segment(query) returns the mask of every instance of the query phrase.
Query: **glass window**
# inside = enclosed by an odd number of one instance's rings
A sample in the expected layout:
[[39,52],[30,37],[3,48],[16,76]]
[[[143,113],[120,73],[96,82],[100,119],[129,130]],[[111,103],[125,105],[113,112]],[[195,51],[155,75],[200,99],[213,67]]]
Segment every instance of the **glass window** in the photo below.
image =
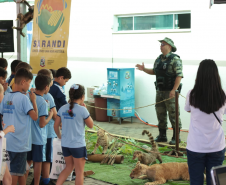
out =
[[133,31],[134,30],[155,30],[174,29],[190,29],[191,27],[191,14],[189,13],[179,13],[181,14],[171,13],[173,14],[153,15],[144,15],[140,16],[136,15],[128,17],[118,17],[118,31],[122,31],[129,30]]
[[134,30],[143,30],[160,29],[173,29],[173,14],[169,15],[164,15],[146,16],[135,16],[134,19]]
[[133,30],[133,17],[118,17],[118,23],[119,27],[118,25],[118,31],[131,30]]

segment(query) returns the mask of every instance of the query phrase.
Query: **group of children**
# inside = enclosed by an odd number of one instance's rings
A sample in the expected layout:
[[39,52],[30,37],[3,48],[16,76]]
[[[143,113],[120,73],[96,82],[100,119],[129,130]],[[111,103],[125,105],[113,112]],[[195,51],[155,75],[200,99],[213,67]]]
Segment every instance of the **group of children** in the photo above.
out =
[[[6,140],[6,149],[9,155],[10,161],[10,175],[7,168],[3,180],[3,184],[7,184],[17,185],[15,184],[25,185],[29,170],[28,165],[30,166],[33,162],[34,174],[34,178],[32,184],[36,185],[40,184],[53,184],[50,180],[49,176],[50,172],[50,167],[53,155],[52,151],[53,143],[53,139],[57,137],[61,140],[62,149],[66,164],[66,168],[61,173],[57,181],[57,185],[63,184],[74,168],[76,176],[76,185],[83,185],[83,176],[85,161],[87,157],[85,139],[85,125],[91,128],[93,127],[93,121],[89,114],[84,103],[85,90],[83,86],[78,84],[73,84],[69,91],[69,103],[67,102],[65,93],[63,87],[71,77],[71,73],[69,69],[62,67],[56,71],[47,69],[41,69],[38,73],[35,79],[35,87],[29,90],[31,82],[33,78],[32,71],[32,67],[27,63],[15,59],[11,64],[11,75],[6,81],[8,64],[6,59],[0,58],[0,115],[1,120],[0,129],[5,136]],[[62,131],[59,130],[62,123]]]

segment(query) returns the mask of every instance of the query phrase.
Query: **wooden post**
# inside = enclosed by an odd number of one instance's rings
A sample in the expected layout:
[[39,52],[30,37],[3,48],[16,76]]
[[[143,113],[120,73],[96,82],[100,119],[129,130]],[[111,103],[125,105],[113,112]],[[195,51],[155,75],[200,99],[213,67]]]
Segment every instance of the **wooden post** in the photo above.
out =
[[175,128],[175,135],[176,147],[176,151],[179,151],[179,105],[178,107],[179,93],[177,89],[175,92],[175,119],[176,123]]

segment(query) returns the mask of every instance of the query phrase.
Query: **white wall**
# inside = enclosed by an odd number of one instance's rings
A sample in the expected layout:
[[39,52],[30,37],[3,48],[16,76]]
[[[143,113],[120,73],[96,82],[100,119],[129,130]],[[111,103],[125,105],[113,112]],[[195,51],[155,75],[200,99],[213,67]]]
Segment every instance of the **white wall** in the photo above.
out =
[[[74,66],[73,73],[73,78],[69,83],[79,82],[86,86],[97,85],[106,82],[106,67],[134,67],[136,63],[140,63],[145,62],[146,67],[152,67],[155,59],[160,54],[159,43],[157,40],[167,37],[172,38],[178,48],[177,54],[180,55],[184,65],[183,68],[184,77],[182,81],[183,85],[182,93],[185,97],[189,89],[193,87],[196,74],[199,62],[206,58],[211,58],[217,61],[224,88],[226,88],[225,80],[226,76],[225,72],[225,55],[223,51],[226,40],[225,34],[226,30],[226,26],[223,22],[226,16],[225,5],[215,5],[209,10],[209,0],[190,1],[188,0],[177,0],[167,1],[169,0],[153,1],[142,0],[136,1],[126,0],[122,1],[118,0],[111,1],[99,0],[97,1],[89,0],[83,1],[72,1],[70,34],[69,49],[69,66]],[[182,11],[191,10],[191,33],[158,33],[136,34],[112,34],[113,15],[117,15],[158,12],[173,11]],[[136,71],[136,107],[154,103],[156,93],[154,87],[155,76],[150,76],[140,71]],[[138,110],[139,114],[150,123],[157,124],[157,121],[154,106]],[[181,116],[183,128],[188,129],[189,125],[189,114],[183,110],[185,99],[180,97]]]
[[[155,60],[160,53],[160,45],[157,40],[167,37],[173,39],[178,49],[176,53],[180,55],[183,62],[183,69],[184,77],[182,81],[183,85],[182,93],[185,97],[189,89],[193,87],[196,74],[199,62],[206,58],[214,59],[218,64],[223,86],[226,90],[225,58],[226,26],[225,22],[226,14],[226,5],[215,5],[209,10],[209,0],[170,0],[122,0],[72,0],[70,27],[70,32],[68,50],[68,67],[71,71],[73,76],[66,86],[66,92],[72,83],[80,83],[87,87],[94,85],[100,85],[107,82],[107,72],[106,68],[113,67],[133,67],[138,63],[145,62],[145,66],[151,68]],[[112,33],[113,19],[114,15],[135,14],[175,11],[187,11],[191,11],[191,32],[183,33],[157,33],[135,34],[122,34]],[[135,85],[136,97],[136,107],[154,103],[156,93],[154,87],[155,76],[150,76],[140,71],[136,71],[136,80]],[[156,114],[154,106],[138,110],[139,114],[150,123],[157,124]],[[180,96],[181,117],[183,128],[188,129],[189,125],[189,114],[183,110],[185,100]],[[0,3],[0,16],[2,17],[3,6],[10,3]],[[11,15],[7,14],[7,18],[12,19],[16,16],[13,10]],[[11,10],[16,6],[12,3],[13,8]]]

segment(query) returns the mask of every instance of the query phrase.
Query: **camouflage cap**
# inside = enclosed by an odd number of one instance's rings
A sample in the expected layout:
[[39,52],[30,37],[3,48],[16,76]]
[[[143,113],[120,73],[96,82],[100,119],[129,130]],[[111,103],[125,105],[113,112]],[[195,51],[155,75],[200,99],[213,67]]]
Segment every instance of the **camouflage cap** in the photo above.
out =
[[172,46],[172,52],[175,52],[177,49],[175,45],[174,44],[174,43],[170,38],[166,37],[165,36],[164,40],[159,40],[159,42],[163,42],[164,41],[170,45]]

